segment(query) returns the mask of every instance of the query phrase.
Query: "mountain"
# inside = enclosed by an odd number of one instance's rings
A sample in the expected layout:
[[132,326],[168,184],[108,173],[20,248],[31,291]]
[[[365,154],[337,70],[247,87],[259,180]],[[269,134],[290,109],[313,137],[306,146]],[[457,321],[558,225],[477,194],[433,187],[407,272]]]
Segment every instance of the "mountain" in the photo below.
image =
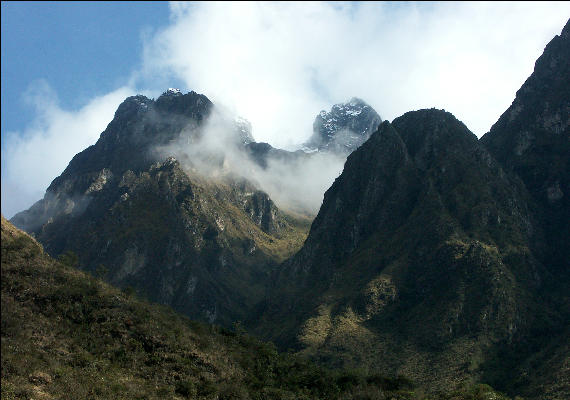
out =
[[[331,161],[312,156],[302,151],[290,152],[254,141],[249,122],[218,109],[205,96],[192,92],[183,95],[178,89],[169,89],[155,100],[140,95],[129,97],[118,108],[114,117],[96,143],[75,156],[63,173],[52,182],[42,200],[12,218],[15,225],[33,234],[53,257],[71,251],[79,255],[79,267],[87,271],[106,270],[105,279],[121,287],[131,286],[151,300],[170,305],[179,311],[196,318],[229,326],[235,321],[248,319],[250,310],[263,299],[272,266],[286,259],[299,249],[306,236],[313,213],[314,194],[323,183],[315,179],[306,182],[309,199],[291,194],[288,187],[299,183],[295,177],[307,168],[318,169],[320,164],[330,165]],[[265,191],[260,190],[260,178],[293,212],[280,210]],[[291,176],[287,187],[267,181],[287,173]],[[352,115],[353,126],[359,116]]]
[[347,155],[353,151],[366,141],[372,132],[374,132],[382,121],[376,111],[362,100],[358,98],[353,98],[348,102],[334,105],[329,113],[323,110],[318,114],[313,124],[313,133],[308,142],[304,144],[304,150],[308,152],[321,151],[327,151]]
[[[53,257],[71,250],[78,255],[80,268],[87,271],[105,271],[105,279],[120,287],[130,286],[153,301],[170,305],[180,312],[198,319],[229,325],[247,316],[247,311],[263,298],[271,266],[285,259],[300,247],[308,229],[308,220],[286,214],[279,210],[267,194],[245,179],[224,171],[224,154],[217,152],[183,155],[180,160],[167,155],[179,149],[198,147],[219,131],[225,133],[225,147],[241,148],[252,141],[250,130],[244,122],[218,113],[207,97],[191,92],[184,95],[172,88],[154,101],[140,95],[127,98],[118,108],[113,119],[96,144],[76,155],[62,174],[52,182],[43,199],[11,220],[15,225],[33,234]],[[221,173],[215,176],[204,176],[202,164]]]
[[528,398],[564,399],[570,396],[568,383],[570,318],[568,291],[568,232],[570,220],[567,213],[568,151],[569,52],[567,24],[561,36],[554,38],[536,64],[534,73],[521,88],[514,103],[481,141],[450,113],[434,109],[409,112],[391,122],[384,121],[370,139],[348,157],[343,172],[325,194],[323,204],[300,251],[275,271],[267,300],[261,308],[264,316],[251,322],[259,335],[330,365],[356,366],[407,375],[431,391],[475,381],[490,383],[511,394],[521,394]]
[[[73,158],[66,170],[52,182],[43,199],[11,220],[40,240],[49,254],[187,315],[230,327],[235,322],[286,349],[334,368],[350,368],[353,372],[340,376],[278,358],[274,349],[260,346],[262,357],[214,365],[203,360],[224,358],[223,339],[204,339],[222,352],[201,356],[189,373],[194,388],[204,382],[228,383],[219,377],[228,370],[233,382],[246,382],[248,395],[223,395],[213,391],[200,396],[221,398],[412,398],[426,393],[446,400],[450,391],[485,382],[511,395],[523,395],[527,399],[565,399],[570,397],[569,24],[546,47],[512,105],[480,141],[459,119],[442,109],[413,110],[388,123],[360,99],[337,105],[316,117],[313,136],[304,149],[315,153],[287,152],[253,140],[251,126],[213,106],[206,96],[170,89],[155,101],[142,96],[131,96],[119,107],[114,118],[95,144]],[[41,332],[53,332],[52,322],[71,319],[81,325],[66,325],[56,334],[72,343],[90,361],[95,353],[101,369],[115,352],[130,361],[119,366],[168,365],[174,357],[174,372],[189,361],[175,357],[188,351],[155,339],[160,330],[142,334],[121,327],[104,332],[124,339],[120,344],[104,338],[103,355],[96,352],[102,343],[89,341],[87,332],[98,332],[108,320],[113,328],[118,321],[103,316],[99,320],[92,281],[69,281],[50,268],[44,275],[31,270],[41,253],[30,237],[13,241],[3,238],[3,331],[17,338],[18,326],[37,317],[44,324]],[[276,186],[289,179],[289,196],[299,200],[306,193],[298,188],[316,186],[316,178],[309,176],[309,186],[301,186],[292,169],[301,170],[320,156],[348,156],[344,169],[326,193],[309,231],[308,219],[278,208],[258,180],[274,179]],[[35,349],[38,329],[30,328],[23,342],[3,340],[3,357],[9,351],[10,363],[3,361],[3,376],[10,376],[11,391],[27,375],[31,385],[49,380],[23,367],[15,372],[4,365],[17,364],[19,344]],[[284,376],[304,393],[263,392]],[[455,399],[502,398],[479,385],[477,393],[451,395]],[[397,381],[398,393],[389,393],[383,376],[407,376]],[[159,360],[151,358],[157,347],[168,346],[168,352]],[[167,393],[176,392],[177,380],[166,378]],[[53,306],[62,307],[56,314],[32,314]],[[318,175],[326,162],[305,170]],[[78,366],[85,375],[88,363],[80,360]],[[28,352],[30,366],[39,352]],[[420,385],[414,394],[407,379]],[[27,268],[9,265],[13,259]],[[232,347],[241,356],[249,351]]]
[[305,162],[313,156],[318,151],[335,154],[344,158],[366,141],[372,132],[376,130],[381,121],[380,117],[373,108],[360,99],[354,97],[349,102],[333,105],[330,112],[323,110],[317,115],[313,124],[313,133],[309,140],[301,146],[302,150],[292,151],[277,149],[266,143],[250,142],[245,145],[246,152],[251,159],[263,168],[267,168],[269,163],[274,162],[290,164],[294,163]]
[[[1,290],[1,362],[2,368],[1,391],[2,399],[138,399],[301,399],[344,399],[365,398],[388,399],[395,398],[412,400],[420,398],[420,394],[415,394],[409,381],[401,377],[385,377],[378,374],[367,375],[353,371],[333,371],[289,354],[279,354],[273,345],[261,342],[243,333],[191,321],[162,306],[152,305],[138,299],[127,291],[120,291],[88,274],[50,258],[33,238],[13,226],[2,217],[1,226],[2,273]],[[448,391],[442,400],[454,398],[482,399],[498,395],[486,386],[475,386],[462,393]]]
[[556,36],[546,47],[542,56],[536,61],[534,71],[518,91],[515,99],[511,105],[481,140],[495,158],[502,163],[506,170],[515,172],[524,182],[536,203],[549,245],[546,249],[546,264],[557,273],[570,273],[570,250],[567,244],[570,237],[570,151],[570,87],[568,80],[570,73],[570,27],[567,22],[560,36]]
[[537,322],[539,290],[545,271],[532,250],[535,222],[527,206],[528,195],[520,181],[507,175],[467,128],[449,113],[432,109],[407,113],[391,123],[384,122],[365,144],[349,156],[343,172],[328,191],[303,248],[277,271],[260,332],[285,347],[295,347],[305,354],[342,366],[360,366],[404,374],[421,383],[452,385],[481,379],[483,364],[497,346],[522,340]]
[[546,344],[536,358],[514,370],[512,375],[532,376],[537,364],[545,371],[557,371],[554,380],[547,372],[546,377],[535,373],[535,379],[543,385],[535,393],[552,391],[555,386],[562,394],[562,398],[570,398],[570,351],[568,343],[570,331],[570,249],[568,245],[570,237],[570,26],[569,19],[559,36],[554,37],[548,44],[540,58],[536,61],[534,71],[518,91],[512,104],[492,127],[490,131],[481,138],[481,142],[506,170],[520,177],[532,198],[532,210],[545,238],[535,244],[537,256],[548,271],[548,275],[543,284],[543,301],[561,317],[563,322],[558,325],[558,329],[539,333],[549,338],[542,341]]

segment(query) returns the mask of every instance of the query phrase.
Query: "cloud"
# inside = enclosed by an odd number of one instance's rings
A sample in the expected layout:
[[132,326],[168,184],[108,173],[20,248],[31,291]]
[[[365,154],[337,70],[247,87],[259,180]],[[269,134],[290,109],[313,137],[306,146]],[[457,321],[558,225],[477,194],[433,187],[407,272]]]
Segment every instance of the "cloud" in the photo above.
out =
[[158,147],[156,151],[161,159],[174,155],[186,171],[223,182],[227,178],[244,178],[268,194],[280,209],[307,215],[316,215],[322,203],[324,194],[341,172],[346,158],[346,156],[323,152],[304,155],[292,156],[286,160],[270,156],[266,159],[267,165],[263,168],[249,157],[242,144],[238,140],[233,118],[229,111],[216,107],[198,134],[192,125],[181,134],[180,139],[170,145]]
[[75,154],[95,142],[111,119],[116,108],[124,98],[136,92],[153,95],[176,83],[206,95],[218,106],[222,105],[252,121],[254,139],[283,148],[293,148],[311,135],[313,120],[319,111],[357,95],[373,106],[384,119],[390,120],[410,110],[435,107],[450,111],[480,137],[514,100],[515,93],[532,71],[534,63],[550,39],[560,32],[570,14],[570,2],[545,3],[471,3],[343,2],[315,3],[229,3],[194,2],[170,4],[170,24],[160,31],[143,35],[142,67],[135,71],[123,87],[91,101],[80,110],[64,110],[58,104],[57,97],[46,82],[35,83],[26,95],[37,117],[18,132],[2,134],[2,212],[8,217],[39,199],[51,181],[60,173]]
[[207,95],[215,104],[223,104],[252,121],[254,138],[284,148],[300,142],[310,136],[313,119],[318,111],[355,96],[361,97],[375,108],[383,118],[390,120],[412,109],[438,107],[450,111],[480,137],[512,102],[516,91],[532,71],[534,62],[550,39],[561,31],[570,12],[570,3],[398,3],[220,3],[171,3],[171,25],[146,42],[144,54],[145,73],[149,76],[171,75],[185,83],[188,88]]
[[64,110],[58,106],[57,96],[44,80],[33,83],[24,95],[26,102],[35,109],[35,118],[22,132],[8,132],[2,140],[2,213],[9,218],[15,213],[29,207],[36,201],[43,197],[44,192],[54,178],[62,172],[75,154],[95,143],[101,133],[112,119],[117,106],[128,96],[133,94],[132,89],[124,87],[103,96],[95,98],[79,110]]

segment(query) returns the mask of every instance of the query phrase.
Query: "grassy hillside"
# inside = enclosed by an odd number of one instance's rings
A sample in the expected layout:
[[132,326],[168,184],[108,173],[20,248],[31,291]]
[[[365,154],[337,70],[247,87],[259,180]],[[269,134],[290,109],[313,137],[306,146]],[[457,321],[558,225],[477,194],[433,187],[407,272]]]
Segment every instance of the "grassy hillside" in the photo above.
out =
[[[267,279],[273,266],[295,253],[302,245],[309,228],[310,220],[292,216],[279,211],[268,196],[243,179],[206,179],[197,173],[182,168],[177,160],[168,159],[162,163],[152,164],[147,171],[136,173],[129,170],[120,177],[108,178],[99,190],[91,193],[89,203],[82,213],[55,216],[38,230],[31,231],[49,254],[55,257],[70,250],[79,256],[79,269],[94,273],[102,265],[108,270],[103,279],[121,288],[131,286],[142,296],[156,302],[168,305],[191,318],[230,327],[234,321],[244,321],[252,308],[264,297]],[[85,177],[71,177],[65,188],[79,186]],[[59,200],[74,198],[64,191],[57,195]],[[50,201],[42,201],[38,208],[43,210]],[[30,213],[30,219],[40,219],[37,213]]]
[[[62,262],[51,259],[34,239],[17,229],[2,217],[2,316],[1,327],[2,399],[232,399],[414,399],[422,397],[413,391],[413,383],[402,377],[389,379],[378,375],[367,375],[358,371],[331,371],[289,354],[279,354],[272,344],[264,343],[242,333],[238,326],[234,331],[193,322],[162,306],[152,305],[137,299],[128,291],[121,291],[69,265],[71,258],[62,258]],[[493,393],[488,387],[477,385],[454,399],[482,399]],[[441,394],[440,398],[451,398],[452,394]]]

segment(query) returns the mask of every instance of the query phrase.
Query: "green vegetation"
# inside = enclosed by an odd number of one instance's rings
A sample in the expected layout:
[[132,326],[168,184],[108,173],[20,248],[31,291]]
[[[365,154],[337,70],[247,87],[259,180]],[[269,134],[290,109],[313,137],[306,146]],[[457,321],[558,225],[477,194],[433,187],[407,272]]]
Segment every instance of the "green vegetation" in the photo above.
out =
[[[402,377],[389,378],[356,370],[333,371],[294,355],[279,353],[272,344],[261,342],[245,334],[239,323],[234,331],[193,322],[163,306],[148,304],[118,290],[94,277],[48,257],[37,242],[2,219],[2,399],[187,399],[412,399],[421,398],[410,381]],[[488,399],[467,391],[453,399]],[[442,395],[436,399],[447,399],[451,397]]]
[[[421,110],[408,113],[391,123],[385,122],[369,140],[349,157],[342,174],[328,191],[303,248],[278,270],[266,311],[255,331],[284,348],[293,348],[304,356],[335,368],[362,368],[387,374],[404,374],[427,392],[447,391],[477,382],[488,383],[512,396],[522,394],[530,398],[568,399],[568,345],[568,325],[566,296],[548,289],[554,286],[546,264],[541,264],[539,246],[547,246],[531,228],[537,226],[525,188],[494,161],[462,123],[450,114],[440,110]],[[558,287],[568,289],[567,281],[562,280]]]
[[215,323],[228,327],[236,320],[246,321],[250,312],[263,298],[269,277],[273,267],[298,251],[306,238],[311,219],[280,212],[265,193],[259,191],[250,183],[229,178],[208,179],[192,171],[183,170],[179,162],[167,161],[149,166],[147,171],[135,173],[128,171],[108,182],[100,191],[94,192],[87,211],[72,218],[56,218],[44,228],[33,232],[49,253],[67,266],[75,266],[119,287],[132,287],[137,294],[158,303],[165,304],[194,319],[211,322],[215,318]]

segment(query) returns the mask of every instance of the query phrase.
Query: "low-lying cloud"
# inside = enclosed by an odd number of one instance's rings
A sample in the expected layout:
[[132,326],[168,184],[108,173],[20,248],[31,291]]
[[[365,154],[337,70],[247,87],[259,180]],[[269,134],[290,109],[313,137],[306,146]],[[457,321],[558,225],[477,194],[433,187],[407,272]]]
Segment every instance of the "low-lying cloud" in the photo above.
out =
[[104,96],[94,98],[81,109],[74,111],[63,110],[58,104],[57,96],[45,81],[38,81],[32,85],[25,95],[26,101],[35,109],[36,117],[22,132],[9,132],[2,140],[2,213],[9,218],[15,213],[29,207],[36,201],[42,198],[46,189],[54,178],[62,172],[75,154],[95,143],[112,118],[117,107],[125,98],[133,93],[130,88],[120,88]]
[[265,191],[280,208],[307,215],[316,215],[322,202],[324,193],[341,173],[346,157],[338,154],[323,152],[282,159],[270,156],[266,159],[267,163],[264,167],[250,158],[243,144],[239,142],[232,115],[215,107],[208,120],[198,133],[193,124],[187,131],[183,131],[179,139],[175,143],[156,149],[161,159],[173,155],[187,171],[222,181],[228,177],[237,177],[246,179],[259,189]]

